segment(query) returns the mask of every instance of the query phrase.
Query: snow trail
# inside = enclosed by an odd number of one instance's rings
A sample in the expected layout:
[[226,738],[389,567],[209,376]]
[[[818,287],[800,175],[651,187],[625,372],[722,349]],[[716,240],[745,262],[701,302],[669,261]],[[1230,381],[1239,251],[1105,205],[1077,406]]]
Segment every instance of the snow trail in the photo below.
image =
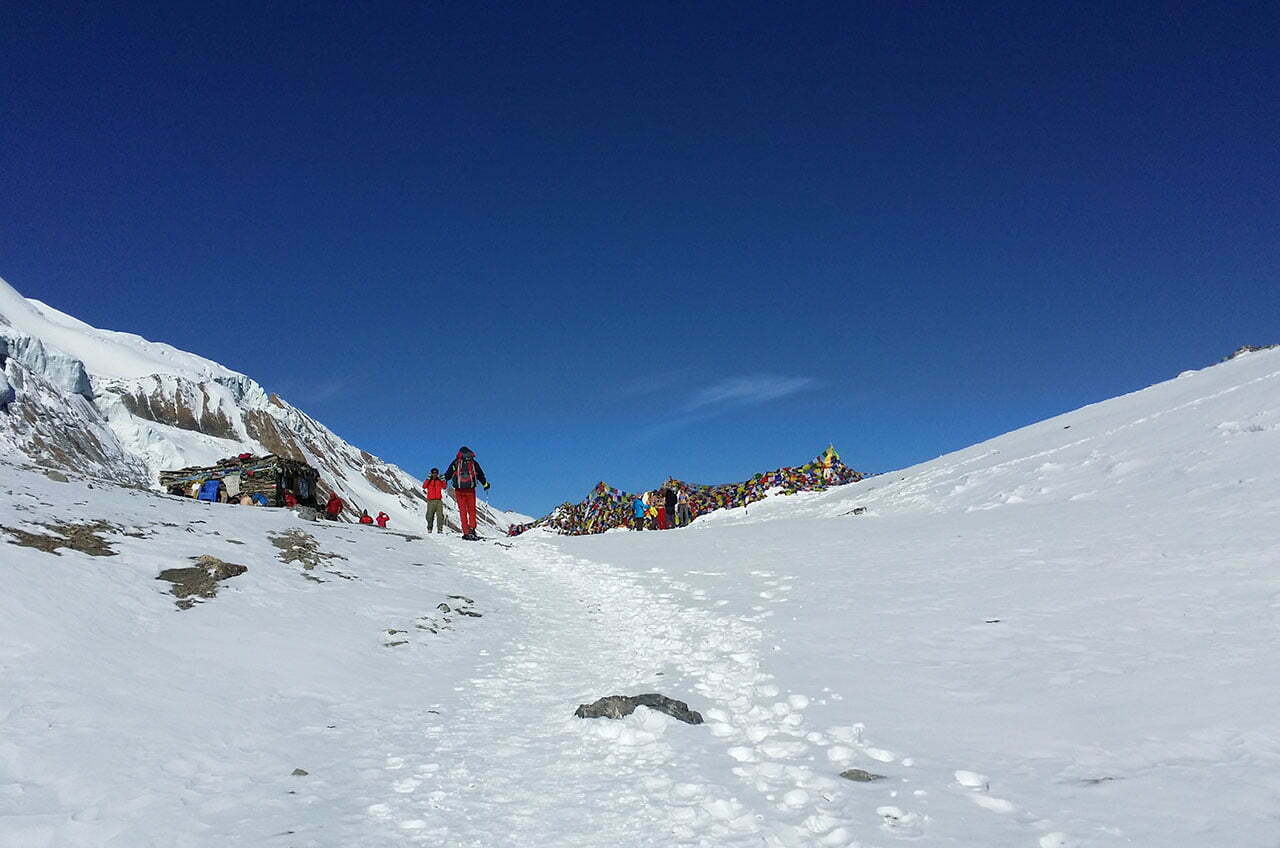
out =
[[[771,685],[760,658],[761,631],[750,622],[679,602],[681,584],[654,573],[672,592],[653,592],[638,578],[613,567],[564,554],[548,544],[534,543],[511,550],[459,543],[449,551],[454,566],[503,594],[503,610],[521,619],[504,651],[482,658],[470,677],[445,698],[409,711],[404,721],[379,731],[366,763],[365,822],[351,821],[353,839],[376,825],[382,841],[489,847],[518,837],[530,844],[598,845],[607,843],[782,846],[849,844],[851,823],[841,808],[844,791],[831,768],[815,769],[804,713],[809,698],[795,693],[788,698]],[[706,726],[688,726],[643,707],[622,721],[573,718],[575,706],[602,696],[652,691],[684,700],[705,713]]]

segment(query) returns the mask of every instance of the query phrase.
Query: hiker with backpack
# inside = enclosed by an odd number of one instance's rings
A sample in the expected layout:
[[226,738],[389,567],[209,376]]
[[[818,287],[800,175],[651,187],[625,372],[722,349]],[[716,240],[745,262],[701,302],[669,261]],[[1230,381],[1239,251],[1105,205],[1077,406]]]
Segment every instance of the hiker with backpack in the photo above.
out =
[[476,533],[476,497],[475,486],[478,481],[486,491],[490,486],[481,467],[475,458],[475,454],[467,447],[463,445],[459,450],[454,460],[448,467],[444,476],[446,482],[452,483],[454,496],[458,505],[463,539],[475,541],[479,539]]
[[361,525],[371,525],[374,523],[374,519],[368,514],[367,510],[362,510],[358,520]]
[[431,468],[429,477],[425,481],[422,486],[427,498],[426,512],[427,532],[431,533],[434,527],[437,533],[443,534],[445,527],[445,516],[443,500],[443,494],[446,487],[446,481],[440,477],[439,468]]
[[668,487],[665,491],[665,497],[664,504],[667,523],[670,527],[678,526],[676,522],[678,497],[674,488]]
[[634,518],[633,525],[633,529],[637,531],[644,531],[645,517],[647,507],[643,499],[640,495],[636,495],[633,501],[632,506]]
[[384,511],[380,511],[376,517],[375,522],[378,527],[384,529],[386,528],[390,518]]

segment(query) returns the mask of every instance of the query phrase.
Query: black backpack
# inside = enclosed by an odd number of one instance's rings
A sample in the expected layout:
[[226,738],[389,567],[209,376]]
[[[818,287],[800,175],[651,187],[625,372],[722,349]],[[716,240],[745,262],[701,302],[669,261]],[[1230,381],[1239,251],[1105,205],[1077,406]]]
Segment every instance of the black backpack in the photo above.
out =
[[476,475],[474,458],[471,456],[459,456],[455,472],[455,485],[457,489],[474,489],[476,482]]

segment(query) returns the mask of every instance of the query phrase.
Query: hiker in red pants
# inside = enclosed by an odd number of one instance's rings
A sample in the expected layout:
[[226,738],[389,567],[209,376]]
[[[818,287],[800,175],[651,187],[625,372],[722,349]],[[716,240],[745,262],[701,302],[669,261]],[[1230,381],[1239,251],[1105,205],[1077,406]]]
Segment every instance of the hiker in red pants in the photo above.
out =
[[475,459],[475,454],[464,445],[459,450],[455,459],[448,467],[444,476],[446,482],[452,483],[454,496],[459,509],[462,538],[468,540],[478,540],[475,530],[476,526],[476,495],[475,488],[477,481],[488,491],[490,486],[480,465]]

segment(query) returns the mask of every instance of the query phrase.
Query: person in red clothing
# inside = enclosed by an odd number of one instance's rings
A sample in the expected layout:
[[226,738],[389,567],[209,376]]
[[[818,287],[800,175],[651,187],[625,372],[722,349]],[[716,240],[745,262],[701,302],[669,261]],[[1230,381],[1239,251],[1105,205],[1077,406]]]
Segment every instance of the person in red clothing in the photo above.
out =
[[491,487],[472,450],[463,445],[459,450],[454,460],[448,467],[444,476],[445,481],[453,484],[454,496],[459,507],[462,538],[468,540],[479,540],[476,531],[476,495],[475,488],[477,481],[487,490]]
[[379,528],[386,528],[389,518],[389,517],[384,511],[380,511],[376,517],[375,522]]
[[655,520],[656,529],[661,530],[669,529],[669,522],[664,500],[666,490],[660,490],[658,493]]
[[368,514],[367,510],[362,510],[358,520],[361,525],[372,525],[374,522],[373,518]]
[[298,503],[297,496],[290,490],[285,490],[283,497],[284,503],[287,508],[297,507]]
[[445,526],[445,517],[443,499],[446,482],[440,475],[438,468],[431,468],[429,477],[423,482],[423,487],[427,500],[426,512],[427,532],[431,533],[434,527],[439,534],[443,534]]
[[337,521],[345,505],[343,499],[339,497],[337,493],[333,491],[325,507],[325,514],[328,519],[333,521]]

